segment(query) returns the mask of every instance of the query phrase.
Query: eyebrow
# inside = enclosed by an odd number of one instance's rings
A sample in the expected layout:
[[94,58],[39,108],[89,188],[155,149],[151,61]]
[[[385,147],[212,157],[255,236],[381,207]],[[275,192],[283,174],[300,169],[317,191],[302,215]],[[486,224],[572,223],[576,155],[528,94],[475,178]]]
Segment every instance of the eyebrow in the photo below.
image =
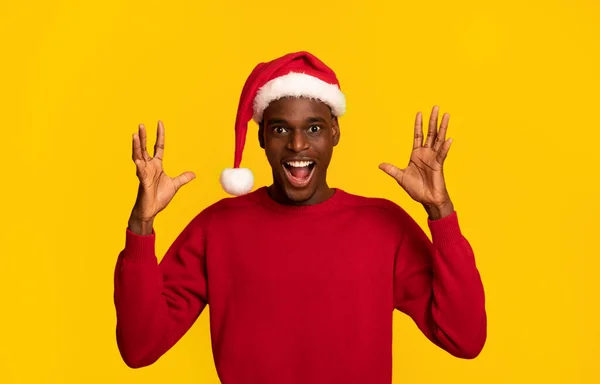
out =
[[[285,119],[275,118],[273,119],[269,119],[266,123],[266,125],[279,124],[288,124],[288,123]],[[310,117],[305,120],[305,123],[313,123],[317,122],[326,123],[326,120],[320,117]]]
[[326,123],[325,119],[324,119],[320,117],[310,117],[306,119],[307,124],[308,123],[313,123],[317,122]]
[[284,119],[269,119],[266,123],[266,125],[279,124],[287,124],[287,121]]

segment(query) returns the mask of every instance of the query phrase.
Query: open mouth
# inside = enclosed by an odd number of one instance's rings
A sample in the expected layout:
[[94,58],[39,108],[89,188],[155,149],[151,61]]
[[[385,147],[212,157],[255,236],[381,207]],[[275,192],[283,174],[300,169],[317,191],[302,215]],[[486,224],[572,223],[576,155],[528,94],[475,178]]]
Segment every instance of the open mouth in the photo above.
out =
[[307,185],[310,181],[314,173],[315,163],[314,161],[288,161],[283,163],[283,167],[285,171],[287,177],[291,184],[296,187],[303,187]]

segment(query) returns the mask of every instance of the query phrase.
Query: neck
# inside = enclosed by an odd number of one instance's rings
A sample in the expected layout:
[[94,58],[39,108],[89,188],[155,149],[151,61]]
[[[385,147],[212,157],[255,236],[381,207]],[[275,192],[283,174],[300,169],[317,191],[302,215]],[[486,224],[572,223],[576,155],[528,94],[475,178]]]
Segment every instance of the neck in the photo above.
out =
[[323,203],[335,194],[335,190],[331,188],[325,183],[317,188],[315,192],[307,199],[299,201],[290,199],[283,188],[275,181],[267,190],[271,198],[275,201],[280,204],[294,206],[309,206]]

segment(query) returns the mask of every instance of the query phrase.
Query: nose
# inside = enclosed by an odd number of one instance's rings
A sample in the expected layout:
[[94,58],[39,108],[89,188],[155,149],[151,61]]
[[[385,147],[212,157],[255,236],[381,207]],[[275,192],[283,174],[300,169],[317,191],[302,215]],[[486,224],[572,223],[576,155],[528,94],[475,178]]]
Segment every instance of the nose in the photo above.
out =
[[287,144],[287,148],[292,151],[298,153],[308,149],[309,143],[307,139],[302,130],[294,130],[292,134],[288,136],[289,140]]

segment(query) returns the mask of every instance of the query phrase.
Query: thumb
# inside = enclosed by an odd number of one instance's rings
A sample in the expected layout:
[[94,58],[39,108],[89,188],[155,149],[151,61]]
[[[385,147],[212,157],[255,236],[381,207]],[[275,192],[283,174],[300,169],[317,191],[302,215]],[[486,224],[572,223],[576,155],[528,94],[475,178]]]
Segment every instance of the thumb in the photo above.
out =
[[187,171],[189,172],[185,172],[173,179],[175,186],[177,190],[194,179],[196,177],[195,173],[191,172]]
[[387,163],[383,163],[379,165],[380,169],[392,177],[399,183],[401,184],[404,175],[404,171],[401,169],[391,164]]

